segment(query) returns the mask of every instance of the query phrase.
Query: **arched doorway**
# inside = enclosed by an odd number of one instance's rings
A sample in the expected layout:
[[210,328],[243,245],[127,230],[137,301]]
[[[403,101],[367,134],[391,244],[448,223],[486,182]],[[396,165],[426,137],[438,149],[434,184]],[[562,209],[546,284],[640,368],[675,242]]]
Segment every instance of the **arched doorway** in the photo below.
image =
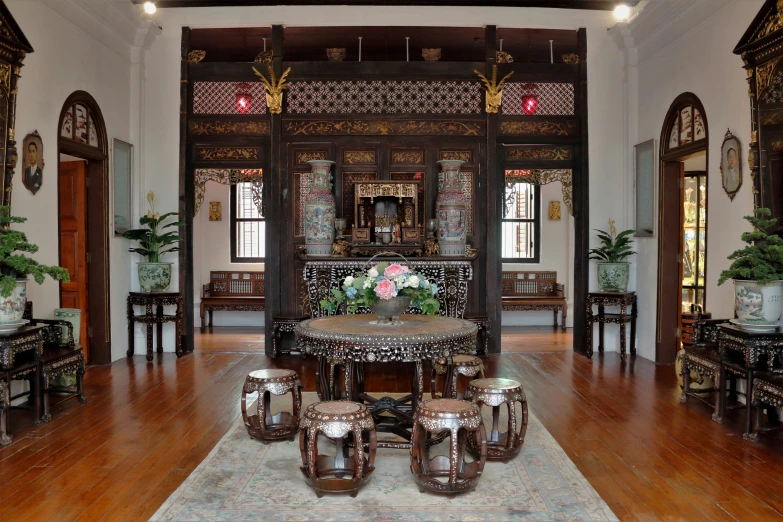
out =
[[682,311],[696,305],[703,307],[706,293],[707,189],[708,128],[706,114],[700,100],[693,93],[684,93],[676,98],[667,113],[660,140],[659,213],[657,318],[656,327],[656,362],[673,363],[680,344]]
[[82,313],[80,340],[87,361],[93,364],[107,364],[111,362],[110,326],[109,271],[108,169],[107,136],[101,111],[93,97],[84,91],[77,91],[70,95],[65,102],[59,118],[58,135],[58,214],[59,264],[69,270],[71,282],[60,284],[60,303],[62,307],[80,309]]

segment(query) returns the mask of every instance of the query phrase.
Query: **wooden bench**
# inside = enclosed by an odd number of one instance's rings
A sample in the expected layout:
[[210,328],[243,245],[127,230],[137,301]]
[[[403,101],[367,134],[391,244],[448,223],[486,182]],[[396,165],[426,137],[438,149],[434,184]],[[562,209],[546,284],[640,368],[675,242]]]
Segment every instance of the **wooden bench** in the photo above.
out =
[[562,329],[566,330],[567,303],[564,293],[564,286],[556,282],[557,273],[548,271],[537,272],[531,271],[502,271],[502,311],[552,310],[554,314],[554,326],[557,327],[558,310],[561,312]]
[[265,287],[264,272],[224,271],[210,271],[210,284],[203,285],[200,308],[201,330],[205,330],[205,313],[209,314],[209,327],[213,327],[213,311],[263,311],[265,302]]

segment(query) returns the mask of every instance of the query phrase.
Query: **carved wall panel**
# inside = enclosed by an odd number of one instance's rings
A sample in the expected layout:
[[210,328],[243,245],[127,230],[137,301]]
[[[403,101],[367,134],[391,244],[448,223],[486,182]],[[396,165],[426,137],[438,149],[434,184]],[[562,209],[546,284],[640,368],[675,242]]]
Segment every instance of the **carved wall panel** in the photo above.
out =
[[308,150],[306,151],[296,151],[294,154],[294,166],[304,166],[308,165],[307,161],[314,160],[326,160],[328,157],[328,150]]
[[445,149],[440,151],[439,156],[439,160],[461,160],[465,162],[464,165],[473,165],[474,162],[473,157],[473,150],[471,149],[460,150],[454,149]]
[[479,121],[459,120],[289,120],[283,122],[283,134],[287,135],[316,136],[353,135],[403,135],[424,136],[428,135],[439,136],[481,136],[485,134],[485,124]]
[[[419,182],[419,189],[418,199],[420,203],[418,210],[418,222],[422,229],[426,222],[424,221],[427,214],[426,189],[426,177],[423,172],[389,172],[389,179],[397,181],[411,180]],[[434,210],[429,213],[434,215]],[[423,234],[423,229],[419,231]]]
[[426,155],[425,149],[391,149],[390,154],[389,162],[391,166],[409,165],[416,166],[425,165]]
[[260,159],[263,150],[259,147],[226,147],[204,146],[196,146],[196,156],[197,160],[206,161],[250,161]]
[[242,88],[238,82],[212,81],[198,81],[193,84],[192,113],[198,115],[216,114],[229,115],[237,115],[241,114],[237,109],[236,95],[239,89],[250,93],[252,100],[249,108],[242,114],[249,115],[259,115],[267,113],[266,96],[263,84],[255,81],[242,84]]
[[522,147],[510,147],[506,148],[506,159],[511,160],[532,160],[555,161],[563,161],[572,159],[572,149],[568,147],[536,146],[526,146]]
[[354,187],[356,183],[364,181],[374,181],[378,179],[378,174],[375,172],[342,172],[342,196],[341,200],[342,212],[341,217],[346,218],[347,222],[346,235],[350,234],[355,220]]
[[375,149],[350,150],[344,149],[343,152],[343,165],[348,166],[377,166],[377,153]]
[[217,120],[206,121],[190,120],[188,123],[188,132],[190,135],[207,136],[268,136],[270,133],[269,121],[239,121]]
[[503,91],[501,110],[503,115],[509,116],[516,115],[527,115],[523,110],[523,97],[528,96],[537,96],[538,104],[534,116],[571,116],[575,114],[575,98],[574,83],[535,83],[507,82]]
[[467,214],[466,235],[471,237],[474,233],[475,207],[474,202],[473,191],[474,175],[472,171],[466,171],[462,170],[460,173],[460,185],[468,203]]
[[293,198],[294,220],[294,233],[295,237],[305,237],[304,226],[304,203],[312,185],[312,176],[310,172],[293,172],[294,187]]
[[577,120],[539,120],[535,121],[515,120],[506,120],[499,123],[499,134],[510,136],[560,136],[564,137],[577,136],[579,131],[579,126]]

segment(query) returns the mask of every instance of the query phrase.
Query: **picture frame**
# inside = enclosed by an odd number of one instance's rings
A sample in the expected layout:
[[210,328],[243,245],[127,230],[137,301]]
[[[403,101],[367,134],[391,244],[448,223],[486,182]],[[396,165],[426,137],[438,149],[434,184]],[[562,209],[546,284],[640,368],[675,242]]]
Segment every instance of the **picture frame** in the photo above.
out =
[[40,134],[36,130],[24,137],[23,146],[22,181],[24,186],[34,195],[39,191],[43,183],[44,159],[44,147]]
[[743,181],[742,177],[741,144],[738,138],[728,129],[725,135],[721,148],[721,159],[720,168],[722,184],[723,188],[730,200],[733,200],[736,194],[740,189]]
[[651,139],[634,146],[635,194],[635,237],[655,237],[655,196],[657,153],[656,155],[655,139]]
[[114,235],[122,235],[130,229],[132,224],[132,176],[133,154],[133,145],[118,139],[114,138],[112,146],[113,190],[114,216]]

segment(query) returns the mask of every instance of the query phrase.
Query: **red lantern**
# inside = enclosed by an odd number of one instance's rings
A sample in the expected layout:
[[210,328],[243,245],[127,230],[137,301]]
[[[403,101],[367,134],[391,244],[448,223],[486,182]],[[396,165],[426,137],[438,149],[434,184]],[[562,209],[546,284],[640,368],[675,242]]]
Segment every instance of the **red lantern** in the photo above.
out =
[[251,86],[247,83],[237,83],[236,102],[236,109],[239,114],[246,114],[251,109],[253,97],[250,91]]
[[523,86],[526,91],[522,98],[522,110],[525,115],[534,115],[537,111],[539,103],[539,98],[537,93],[535,92],[539,87],[535,84],[528,84]]

